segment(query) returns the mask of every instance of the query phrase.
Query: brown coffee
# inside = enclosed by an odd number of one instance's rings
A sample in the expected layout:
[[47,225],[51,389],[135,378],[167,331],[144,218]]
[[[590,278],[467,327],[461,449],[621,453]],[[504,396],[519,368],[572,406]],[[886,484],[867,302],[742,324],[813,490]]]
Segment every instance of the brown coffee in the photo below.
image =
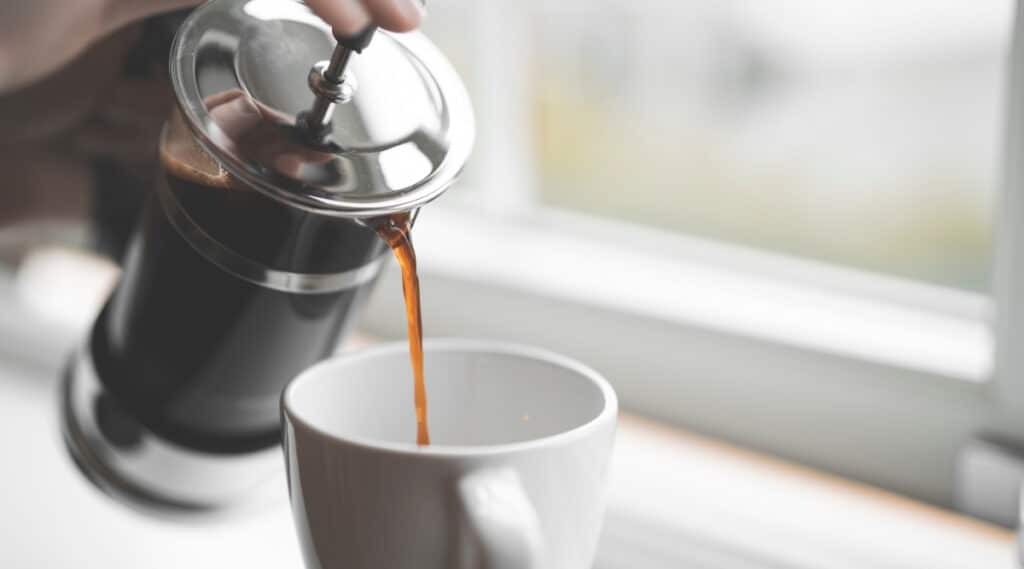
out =
[[290,274],[332,275],[364,268],[384,254],[384,245],[373,231],[357,221],[303,211],[276,201],[230,177],[186,135],[173,136],[174,130],[185,128],[177,112],[170,122],[161,147],[161,169],[155,194],[130,246],[121,283],[98,320],[92,339],[92,354],[105,386],[122,407],[133,410],[141,423],[172,442],[211,452],[243,452],[276,444],[279,439],[279,394],[288,380],[334,351],[340,334],[355,320],[351,316],[369,294],[371,282],[323,292],[282,290],[257,282],[261,274],[243,276],[223,260],[228,253],[264,270]]
[[420,291],[415,252],[411,238],[411,216],[407,212],[391,216],[383,225],[378,227],[378,233],[391,248],[399,264],[402,274],[403,291],[406,309],[409,349],[414,381],[414,399],[417,428],[417,444],[422,446],[430,444],[427,414],[427,401],[423,366],[422,327]]

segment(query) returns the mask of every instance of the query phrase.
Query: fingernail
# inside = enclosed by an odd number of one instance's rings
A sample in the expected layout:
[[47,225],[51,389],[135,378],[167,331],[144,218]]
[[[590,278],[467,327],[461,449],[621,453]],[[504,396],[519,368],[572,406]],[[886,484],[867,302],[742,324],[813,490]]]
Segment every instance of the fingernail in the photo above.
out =
[[425,10],[424,3],[419,0],[384,0],[384,2],[390,4],[393,10],[397,11],[403,19],[418,23],[421,18],[425,15]]
[[356,0],[342,0],[339,4],[337,13],[338,17],[332,23],[336,32],[344,36],[354,36],[366,29],[372,22],[370,15],[362,3]]
[[391,4],[401,15],[402,19],[406,21],[405,27],[409,29],[417,27],[422,21],[425,16],[425,3],[418,0],[391,0]]

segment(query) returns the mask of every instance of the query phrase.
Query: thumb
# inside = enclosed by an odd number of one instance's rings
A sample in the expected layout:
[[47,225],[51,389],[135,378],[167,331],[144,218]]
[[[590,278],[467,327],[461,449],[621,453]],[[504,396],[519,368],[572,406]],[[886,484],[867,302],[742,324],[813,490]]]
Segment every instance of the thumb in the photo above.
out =
[[419,0],[307,0],[308,6],[319,16],[338,32],[344,35],[356,35],[371,24],[390,31],[401,32],[411,31],[420,25],[424,14],[423,2]]

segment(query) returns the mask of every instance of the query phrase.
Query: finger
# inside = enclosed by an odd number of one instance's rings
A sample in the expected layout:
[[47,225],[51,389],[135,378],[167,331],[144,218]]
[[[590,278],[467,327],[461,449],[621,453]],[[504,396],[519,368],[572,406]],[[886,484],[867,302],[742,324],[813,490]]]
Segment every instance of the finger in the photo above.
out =
[[357,0],[307,0],[307,4],[312,10],[341,35],[348,36],[353,36],[364,30],[372,22],[370,12]]
[[406,32],[417,28],[423,19],[424,11],[422,3],[418,0],[363,0],[364,4],[369,12],[375,24],[384,29],[397,32]]

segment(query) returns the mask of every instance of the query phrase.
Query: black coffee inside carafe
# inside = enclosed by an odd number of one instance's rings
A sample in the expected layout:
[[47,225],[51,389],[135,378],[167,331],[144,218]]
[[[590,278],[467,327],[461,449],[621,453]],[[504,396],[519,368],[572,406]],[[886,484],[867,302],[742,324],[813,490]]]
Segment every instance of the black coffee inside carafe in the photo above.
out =
[[279,397],[284,385],[306,367],[330,354],[372,286],[365,278],[348,288],[318,292],[282,291],[260,283],[260,274],[243,273],[219,255],[245,260],[272,273],[335,274],[372,266],[387,249],[374,232],[352,220],[311,213],[282,204],[223,175],[212,179],[165,155],[156,194],[152,197],[128,251],[121,283],[98,319],[92,338],[92,353],[99,376],[118,403],[144,425],[169,440],[192,448],[214,452],[245,452],[275,444],[279,441]]

